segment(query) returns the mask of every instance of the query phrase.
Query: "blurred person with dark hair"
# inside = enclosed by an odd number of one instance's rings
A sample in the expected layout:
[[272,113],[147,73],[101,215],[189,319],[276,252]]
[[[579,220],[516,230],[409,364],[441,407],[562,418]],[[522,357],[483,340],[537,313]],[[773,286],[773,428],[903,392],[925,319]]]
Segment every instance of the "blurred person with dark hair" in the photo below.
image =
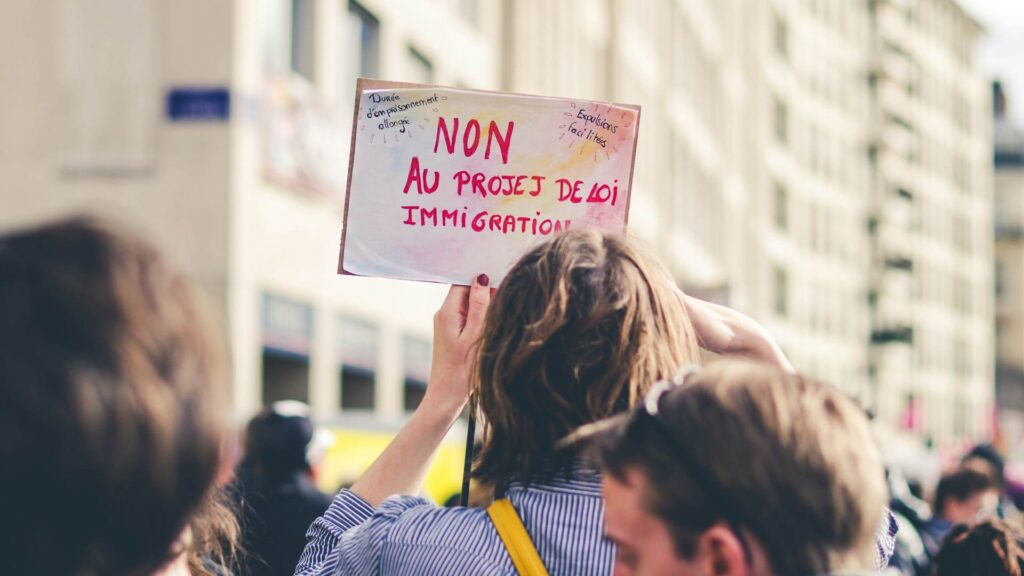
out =
[[998,502],[998,488],[989,474],[970,468],[960,468],[942,476],[935,491],[933,502],[933,516],[922,528],[921,535],[930,556],[934,558],[938,551],[945,536],[955,526],[961,524],[969,524],[988,515],[994,516]]
[[326,449],[333,443],[333,435],[311,423],[308,405],[295,401],[281,401],[268,406],[249,422],[245,436],[245,456],[237,471],[236,487],[242,511],[245,573],[251,576],[265,576],[291,574],[305,545],[305,534],[310,524],[327,509],[332,498],[315,487],[317,469]]
[[1011,494],[1012,486],[1007,481],[1005,473],[1005,460],[993,444],[978,444],[963,456],[961,463],[962,467],[971,468],[987,474],[991,477],[999,493],[999,500],[996,512],[1000,518],[1009,519],[1017,519],[1020,513]]
[[764,365],[728,360],[656,385],[631,413],[582,429],[576,441],[589,441],[604,473],[606,535],[617,545],[615,574],[619,576],[667,575],[698,576],[783,576],[873,573],[877,568],[876,530],[882,520],[887,494],[884,470],[864,412],[836,388]]
[[147,244],[89,220],[70,220],[0,236],[0,487],[5,499],[0,525],[3,573],[70,576],[223,575],[233,561],[238,525],[215,485],[227,426],[226,396],[228,382],[220,344],[206,322],[188,281]]
[[1022,576],[1024,572],[1024,551],[1021,546],[1024,534],[1010,523],[999,519],[988,519],[972,525],[962,524],[955,527],[948,533],[935,560],[934,576]]
[[996,484],[997,488],[1001,489],[1005,482],[1004,474],[1005,468],[1005,461],[996,448],[990,444],[978,444],[965,454],[961,461],[961,465],[965,467],[972,468],[989,475]]

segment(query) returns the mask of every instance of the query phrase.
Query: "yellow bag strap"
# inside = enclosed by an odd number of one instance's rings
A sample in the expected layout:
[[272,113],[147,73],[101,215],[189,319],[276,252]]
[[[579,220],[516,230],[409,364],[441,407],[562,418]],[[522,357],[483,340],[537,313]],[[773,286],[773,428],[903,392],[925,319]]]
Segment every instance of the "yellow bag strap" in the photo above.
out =
[[520,576],[547,576],[548,573],[532,541],[515,509],[507,497],[495,501],[488,507],[487,512],[507,550],[517,571]]

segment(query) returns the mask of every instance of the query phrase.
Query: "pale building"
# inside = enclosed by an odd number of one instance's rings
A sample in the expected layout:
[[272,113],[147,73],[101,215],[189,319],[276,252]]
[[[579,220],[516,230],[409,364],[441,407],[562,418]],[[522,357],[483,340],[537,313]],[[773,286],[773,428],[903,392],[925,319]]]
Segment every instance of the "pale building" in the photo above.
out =
[[504,89],[605,99],[643,106],[630,229],[653,242],[683,287],[746,311],[765,323],[800,370],[839,384],[879,412],[883,429],[907,431],[904,437],[949,446],[957,440],[985,436],[992,408],[991,313],[987,200],[990,181],[986,88],[975,54],[980,29],[952,0],[831,2],[825,1],[574,0],[556,3],[524,0],[506,4]]
[[[335,276],[355,76],[614,101],[643,106],[629,228],[654,245],[682,287],[749,312],[768,326],[799,369],[837,383],[878,409],[882,425],[943,444],[983,435],[992,406],[989,192],[988,97],[974,54],[979,29],[951,0],[557,0],[241,0],[213,3],[190,0],[64,0],[5,5],[0,11],[4,84],[18,90],[0,90],[0,170],[5,176],[0,225],[22,223],[83,208],[120,215],[157,239],[209,290],[224,319],[234,358],[236,411],[241,418],[266,401],[287,397],[309,400],[319,418],[367,416],[391,426],[417,401],[429,366],[430,319],[444,292],[442,287]],[[171,121],[164,108],[172,89],[223,88],[231,95],[229,121]]]
[[1015,440],[1024,436],[1024,128],[1014,123],[1008,115],[1007,100],[1000,83],[993,86],[994,122],[993,130],[995,171],[994,182],[995,279],[994,286],[996,313],[996,371],[997,393],[1001,421],[1010,439]]
[[873,184],[868,230],[875,252],[869,299],[873,323],[870,374],[880,416],[924,440],[954,450],[963,442],[990,434],[994,410],[991,206],[991,119],[988,84],[977,61],[980,26],[952,0],[869,1],[873,33],[871,65],[867,79],[871,93],[873,136],[867,152]]
[[415,0],[259,0],[227,2],[139,0],[66,0],[3,3],[0,26],[5,48],[0,58],[4,87],[0,92],[0,172],[5,176],[0,197],[0,226],[4,229],[81,211],[117,218],[152,238],[192,275],[210,296],[230,343],[233,364],[235,412],[242,420],[266,402],[289,397],[309,401],[317,417],[329,421],[345,410],[347,422],[391,426],[420,400],[429,368],[432,315],[444,297],[444,286],[336,276],[356,75],[495,89],[500,71],[496,4],[466,0],[424,2]]
[[748,304],[756,317],[765,318],[798,369],[837,384],[856,395],[865,396],[867,347],[870,332],[865,303],[871,249],[865,238],[870,186],[865,151],[869,131],[863,119],[869,116],[870,106],[865,71],[869,55],[863,48],[871,42],[871,25],[864,2],[815,2],[779,1],[763,4],[747,23],[761,23],[745,34],[754,40],[749,52],[756,63],[751,73],[756,82],[753,131],[747,149],[753,169],[749,177],[753,201],[746,263],[753,277],[745,283],[758,288]]

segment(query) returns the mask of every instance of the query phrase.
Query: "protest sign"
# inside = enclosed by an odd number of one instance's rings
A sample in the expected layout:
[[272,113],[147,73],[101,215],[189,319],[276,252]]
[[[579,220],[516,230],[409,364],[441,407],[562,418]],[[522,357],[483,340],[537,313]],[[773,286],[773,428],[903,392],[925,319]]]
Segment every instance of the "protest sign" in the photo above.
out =
[[340,273],[467,285],[476,274],[487,273],[495,286],[523,252],[539,241],[568,228],[591,227],[622,232],[627,221],[640,108],[636,107],[569,99],[529,96],[359,79],[357,90],[347,198],[339,268]]

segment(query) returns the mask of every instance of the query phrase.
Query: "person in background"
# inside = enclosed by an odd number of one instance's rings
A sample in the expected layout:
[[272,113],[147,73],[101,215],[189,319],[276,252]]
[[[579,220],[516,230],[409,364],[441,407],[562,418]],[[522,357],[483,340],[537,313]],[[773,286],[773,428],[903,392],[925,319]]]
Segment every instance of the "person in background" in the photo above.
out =
[[955,527],[948,533],[936,557],[934,576],[1022,576],[1024,572],[1024,554],[1021,531],[1003,520],[992,518],[972,525],[962,524]]
[[998,489],[990,475],[971,468],[960,468],[942,476],[936,488],[933,503],[933,516],[924,526],[921,534],[930,557],[934,558],[937,553],[946,534],[957,524],[969,524],[987,515],[994,515],[998,502]]
[[889,467],[887,471],[890,499],[890,507],[899,527],[896,540],[896,545],[889,566],[905,576],[914,576],[919,573],[923,573],[930,565],[930,559],[920,532],[932,515],[930,505],[916,495],[910,481],[904,477],[899,468]]
[[1016,520],[1020,514],[1009,492],[1009,488],[1005,474],[1005,460],[996,448],[990,444],[979,444],[972,448],[962,459],[961,463],[962,467],[975,469],[989,475],[999,492],[999,502],[996,512],[1000,518]]
[[188,281],[147,244],[94,221],[75,219],[0,235],[0,491],[4,496],[0,525],[3,574],[63,576],[224,575],[230,570],[236,549],[237,524],[216,484],[230,415],[227,409],[228,381],[222,346],[211,330]]
[[643,401],[628,414],[581,429],[574,441],[589,443],[604,472],[606,535],[617,545],[616,576],[780,576],[872,573],[877,567],[876,530],[883,518],[887,495],[884,470],[864,412],[836,388],[761,364],[728,360],[654,386]]
[[236,486],[242,517],[245,574],[252,576],[268,576],[292,573],[305,544],[305,533],[310,524],[328,508],[332,497],[319,491],[314,484],[318,466],[326,449],[333,445],[333,436],[325,430],[315,427],[310,419],[308,406],[298,401],[281,401],[266,407],[248,423],[245,435],[245,455],[237,470]]
[[989,444],[977,444],[961,458],[961,466],[974,469],[989,475],[1001,490],[1004,480],[1005,461],[993,445]]

